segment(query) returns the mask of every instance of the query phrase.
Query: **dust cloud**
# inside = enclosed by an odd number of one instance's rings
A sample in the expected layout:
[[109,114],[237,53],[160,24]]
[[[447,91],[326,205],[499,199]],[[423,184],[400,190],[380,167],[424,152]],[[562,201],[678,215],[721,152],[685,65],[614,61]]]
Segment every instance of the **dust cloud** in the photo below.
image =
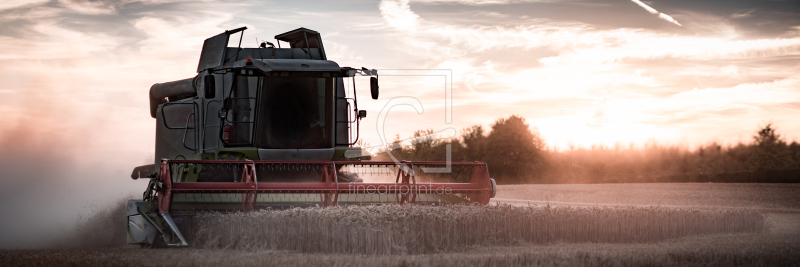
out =
[[35,105],[27,105],[10,115],[17,115],[16,119],[4,122],[4,126],[0,131],[0,214],[0,249],[40,248],[113,245],[125,243],[124,231],[120,237],[117,229],[125,230],[124,201],[129,198],[140,197],[148,181],[132,181],[128,174],[134,166],[141,165],[146,155],[141,152],[124,149],[125,145],[116,148],[106,144],[125,141],[118,138],[113,126],[121,122],[111,119],[91,118],[94,125],[73,118],[69,107],[45,100]]

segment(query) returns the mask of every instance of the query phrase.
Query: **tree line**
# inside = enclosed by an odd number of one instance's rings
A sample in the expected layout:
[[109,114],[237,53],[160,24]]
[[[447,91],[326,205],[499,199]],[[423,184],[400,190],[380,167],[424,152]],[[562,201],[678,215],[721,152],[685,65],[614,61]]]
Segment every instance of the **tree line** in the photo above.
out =
[[437,138],[432,130],[420,130],[415,132],[409,144],[404,144],[397,135],[393,144],[380,149],[374,160],[390,160],[385,151],[390,151],[398,160],[433,161],[444,161],[449,145],[452,161],[482,161],[488,164],[491,176],[502,184],[533,183],[630,183],[653,182],[800,182],[800,145],[796,142],[787,143],[770,123],[757,130],[751,142],[725,146],[713,142],[694,149],[678,146],[665,146],[651,143],[639,148],[617,146],[613,147],[597,146],[559,151],[547,148],[544,141],[536,131],[532,131],[523,117],[513,115],[507,118],[500,118],[490,125],[490,129],[477,125],[466,128],[459,137],[448,139]]

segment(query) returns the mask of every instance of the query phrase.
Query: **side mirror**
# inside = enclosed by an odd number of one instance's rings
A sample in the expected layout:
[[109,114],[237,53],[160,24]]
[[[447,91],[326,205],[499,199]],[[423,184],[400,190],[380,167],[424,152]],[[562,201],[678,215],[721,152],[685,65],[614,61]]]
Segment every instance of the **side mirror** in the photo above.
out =
[[357,115],[359,119],[365,118],[367,115],[367,111],[365,110],[359,110]]
[[371,93],[372,99],[373,99],[377,100],[379,95],[379,90],[378,79],[375,77],[370,77]]

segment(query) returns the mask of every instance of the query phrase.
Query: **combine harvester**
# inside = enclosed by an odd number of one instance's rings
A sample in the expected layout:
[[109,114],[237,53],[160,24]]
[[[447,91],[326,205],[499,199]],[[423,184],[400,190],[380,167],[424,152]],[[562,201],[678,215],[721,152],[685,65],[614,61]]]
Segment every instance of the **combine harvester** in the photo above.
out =
[[[187,246],[191,241],[191,218],[196,212],[214,211],[225,212],[272,208],[400,203],[432,204],[455,203],[487,204],[495,192],[495,182],[489,176],[486,164],[479,162],[376,162],[354,145],[358,137],[360,120],[366,116],[366,111],[357,109],[355,76],[367,76],[370,80],[372,99],[378,99],[378,74],[376,70],[342,67],[327,59],[319,32],[301,28],[275,36],[279,48],[266,41],[257,48],[241,48],[241,39],[246,26],[205,39],[195,77],[153,85],[150,90],[150,114],[156,121],[155,164],[135,167],[132,179],[146,178],[151,179],[142,199],[129,200],[127,205],[128,243],[149,246]],[[240,32],[239,47],[227,47],[231,35]],[[290,44],[290,48],[280,48],[280,41]]]

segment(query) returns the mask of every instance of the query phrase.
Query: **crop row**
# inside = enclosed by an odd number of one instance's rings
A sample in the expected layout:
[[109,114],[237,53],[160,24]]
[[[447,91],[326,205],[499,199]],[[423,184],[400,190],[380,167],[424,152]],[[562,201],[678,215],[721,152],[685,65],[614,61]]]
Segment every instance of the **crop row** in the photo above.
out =
[[474,246],[511,245],[530,243],[574,242],[615,243],[636,243],[653,242],[693,235],[742,232],[760,232],[766,228],[764,214],[742,210],[702,210],[659,207],[591,207],[550,207],[544,206],[518,207],[506,205],[492,206],[467,206],[455,205],[439,206],[383,205],[379,206],[356,206],[278,210],[267,210],[244,213],[200,213],[192,219],[192,244],[197,247],[255,250],[285,250],[305,252],[369,254],[413,254],[458,251]]

